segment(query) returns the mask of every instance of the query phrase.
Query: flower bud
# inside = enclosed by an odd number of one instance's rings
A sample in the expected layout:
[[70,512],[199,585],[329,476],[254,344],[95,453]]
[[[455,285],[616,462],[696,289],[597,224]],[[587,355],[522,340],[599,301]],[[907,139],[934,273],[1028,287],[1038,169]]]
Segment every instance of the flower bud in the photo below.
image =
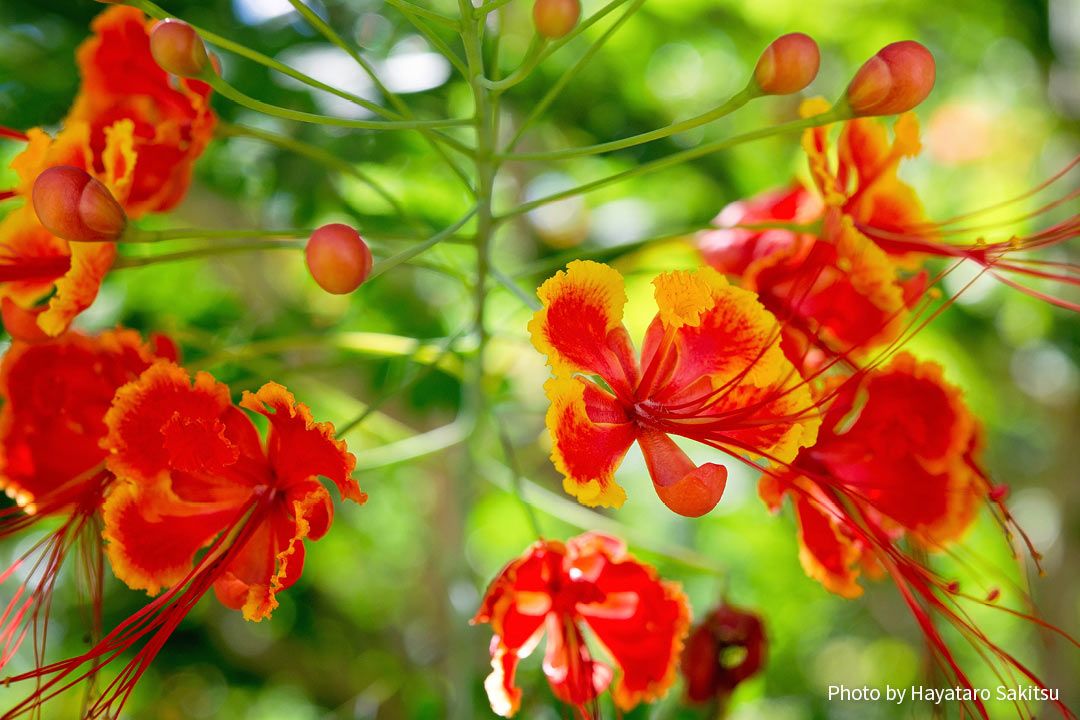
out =
[[790,33],[782,36],[773,41],[760,56],[753,75],[754,84],[766,95],[783,95],[797,92],[805,88],[817,75],[820,63],[820,53],[816,42],[808,35],[801,33]]
[[357,232],[347,225],[335,223],[320,227],[312,233],[305,249],[305,260],[310,273],[318,285],[328,293],[337,294],[346,294],[352,292],[363,283],[371,272],[373,261],[370,249]]
[[856,115],[865,116],[898,114],[916,107],[928,96],[935,82],[935,63],[932,54],[922,45],[913,41],[902,41],[885,46],[858,70],[847,89],[847,101]]
[[180,77],[191,78],[200,76],[208,63],[208,57],[204,44],[194,28],[185,22],[173,19],[168,19],[155,24],[150,35],[150,49],[155,62],[164,70]]
[[52,234],[70,241],[106,241],[115,240],[125,231],[127,220],[124,211],[105,186],[82,169],[71,166],[56,166],[43,171],[35,181],[32,193],[33,206],[41,224]]
[[581,7],[580,0],[536,0],[533,9],[533,17],[535,28],[539,34],[549,39],[557,39],[566,35],[576,26],[581,14]]

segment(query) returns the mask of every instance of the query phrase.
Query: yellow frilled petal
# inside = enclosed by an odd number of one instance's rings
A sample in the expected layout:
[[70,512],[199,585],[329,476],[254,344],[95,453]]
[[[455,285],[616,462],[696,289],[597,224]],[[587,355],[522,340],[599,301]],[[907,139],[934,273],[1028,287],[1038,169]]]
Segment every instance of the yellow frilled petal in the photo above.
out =
[[565,271],[560,271],[541,285],[538,295],[544,307],[536,312],[528,326],[534,346],[547,357],[555,375],[566,376],[577,372],[603,374],[613,370],[608,345],[608,334],[622,325],[623,311],[627,299],[622,276],[614,269],[602,263],[578,260],[570,263]]
[[131,119],[123,119],[104,129],[106,142],[102,158],[104,166],[105,176],[102,180],[119,203],[125,204],[131,189],[137,159],[134,134],[135,126]]
[[110,242],[96,243],[70,243],[70,270],[56,282],[56,293],[50,300],[47,309],[38,318],[38,325],[47,334],[54,337],[64,332],[76,316],[91,305],[99,292],[103,279],[111,267],[116,255],[116,245]]
[[720,295],[729,287],[729,283],[721,274],[711,267],[704,267],[694,271],[677,271],[664,273],[656,277],[653,282],[655,289],[654,295],[662,322],[669,328],[677,328],[683,326],[699,327],[702,314],[714,308]]

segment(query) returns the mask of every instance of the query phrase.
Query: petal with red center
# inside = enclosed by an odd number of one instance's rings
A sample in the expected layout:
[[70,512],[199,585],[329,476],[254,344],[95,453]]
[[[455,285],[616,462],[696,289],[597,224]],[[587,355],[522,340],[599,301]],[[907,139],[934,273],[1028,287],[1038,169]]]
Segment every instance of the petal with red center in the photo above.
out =
[[629,710],[642,702],[650,702],[663,696],[675,680],[679,656],[690,624],[690,607],[678,584],[660,579],[655,569],[636,560],[621,545],[599,544],[583,536],[583,542],[568,545],[571,554],[569,559],[573,566],[583,565],[585,574],[605,596],[603,601],[577,604],[577,611],[615,662],[621,672],[613,691],[616,703],[622,710]]
[[332,516],[332,501],[325,487],[314,481],[295,485],[261,522],[250,538],[226,567],[224,575],[215,584],[215,592],[222,603],[231,608],[242,610],[245,619],[257,622],[269,617],[279,604],[276,595],[296,582],[302,573],[305,555],[304,540],[321,538],[329,526]]
[[813,483],[807,481],[799,484],[803,491],[792,493],[799,529],[800,561],[807,575],[822,583],[827,590],[847,598],[854,598],[862,595],[863,589],[857,582],[859,571],[857,565],[864,552],[853,538],[843,531],[843,510],[822,493]]
[[51,292],[56,281],[71,270],[70,250],[67,242],[52,235],[39,222],[31,205],[27,204],[12,211],[0,221],[0,297],[9,298],[21,307],[28,308]]
[[119,477],[146,482],[167,478],[170,470],[216,472],[237,461],[236,444],[226,435],[222,419],[231,405],[228,388],[206,373],[197,373],[193,384],[188,372],[171,362],[162,360],[155,363],[136,380],[119,389],[105,419],[109,431],[102,445],[109,451],[108,466]]
[[557,470],[564,475],[564,489],[584,504],[590,506],[621,507],[625,499],[625,491],[613,480],[613,475],[637,435],[636,427],[611,395],[580,379],[569,377],[556,377],[548,380],[544,387],[551,404],[546,416],[546,422],[552,437],[552,460]]
[[555,375],[560,376],[583,373],[600,375],[617,393],[627,394],[636,380],[636,368],[622,324],[623,309],[627,299],[622,276],[610,266],[590,261],[575,261],[542,284],[537,293],[544,307],[535,313],[528,326],[534,346],[547,357]]
[[545,618],[552,608],[553,585],[561,579],[566,551],[561,542],[541,541],[534,544],[524,555],[508,564],[492,582],[472,623],[490,623],[494,634],[491,645],[492,671],[484,683],[493,710],[501,716],[509,717],[515,714],[520,706],[521,690],[514,685],[514,675],[519,659],[528,656],[535,648],[543,633]]
[[233,526],[239,519],[243,508],[212,505],[204,512],[186,502],[169,504],[157,499],[152,518],[147,515],[143,494],[134,482],[115,482],[102,508],[104,523],[103,538],[107,541],[106,549],[114,574],[131,588],[145,590],[152,596],[184,579],[192,569],[196,553],[210,544],[222,532]]
[[330,422],[315,423],[307,405],[299,402],[280,384],[268,383],[255,393],[245,392],[239,406],[263,415],[270,421],[271,431],[268,440],[268,455],[281,488],[286,489],[294,483],[301,483],[318,476],[326,477],[335,483],[343,498],[362,504],[368,498],[350,476],[355,467],[356,461],[344,442],[336,439],[334,426]]

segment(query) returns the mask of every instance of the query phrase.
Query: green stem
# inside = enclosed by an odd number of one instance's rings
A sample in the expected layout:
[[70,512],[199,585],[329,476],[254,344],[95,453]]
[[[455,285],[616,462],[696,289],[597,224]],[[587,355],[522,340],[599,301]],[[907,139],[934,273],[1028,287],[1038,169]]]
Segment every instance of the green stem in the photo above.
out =
[[490,0],[476,9],[477,15],[487,15],[501,8],[513,0]]
[[190,260],[235,253],[265,250],[303,250],[303,244],[279,242],[267,242],[265,243],[251,243],[220,245],[143,257],[118,257],[113,264],[112,270],[142,267],[157,264]]
[[537,33],[532,39],[520,66],[512,73],[503,80],[493,80],[481,77],[476,80],[479,84],[496,93],[503,92],[524,80],[532,71],[540,61],[540,54],[548,41]]
[[414,4],[405,0],[385,0],[386,3],[405,13],[409,13],[437,23],[457,32],[461,32],[461,22]]
[[587,193],[637,176],[651,173],[751,141],[849,119],[851,111],[835,106],[825,113],[801,120],[794,121],[728,138],[707,143],[698,147],[675,153],[655,161],[638,165],[629,170],[617,173],[522,204],[495,219],[496,224],[528,212],[536,208],[565,198]]
[[138,230],[134,240],[124,240],[120,242],[131,242],[148,243],[178,240],[215,239],[266,238],[272,238],[291,239],[308,237],[311,233],[311,229],[278,231],[272,230],[207,229],[178,228],[163,230]]
[[415,130],[457,127],[470,124],[469,119],[375,121],[371,120],[352,120],[327,116],[275,106],[250,97],[234,88],[208,66],[208,70],[199,78],[210,85],[218,94],[248,109],[268,115],[306,123],[367,130]]
[[405,262],[422,253],[442,241],[450,237],[468,222],[478,212],[475,207],[453,224],[425,241],[417,244],[384,260],[375,263],[367,280],[368,281]]
[[632,6],[596,40],[582,56],[549,89],[535,106],[527,117],[522,121],[513,138],[507,146],[506,150],[507,154],[514,149],[526,131],[550,106],[558,96],[578,73],[585,67],[592,58],[615,33],[641,6],[645,0],[635,0]]
[[578,24],[570,33],[551,44],[541,55],[538,62],[542,62],[581,34],[588,30],[593,25],[629,0],[613,0],[605,6],[585,20]]
[[713,122],[741,108],[750,100],[760,96],[760,91],[751,83],[744,89],[716,108],[691,118],[661,128],[618,140],[587,146],[548,152],[528,153],[520,153],[498,156],[504,161],[552,161],[611,152],[648,143],[687,131]]

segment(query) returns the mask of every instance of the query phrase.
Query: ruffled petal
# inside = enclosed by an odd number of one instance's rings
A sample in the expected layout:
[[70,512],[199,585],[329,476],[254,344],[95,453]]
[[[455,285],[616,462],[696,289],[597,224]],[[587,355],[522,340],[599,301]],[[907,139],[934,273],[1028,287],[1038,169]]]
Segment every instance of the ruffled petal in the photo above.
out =
[[682,450],[665,434],[650,430],[640,433],[639,443],[657,494],[668,508],[677,513],[689,517],[698,517],[711,511],[720,500],[726,486],[727,470],[724,466],[713,463],[696,466]]
[[564,489],[587,506],[620,507],[625,500],[625,491],[613,480],[613,475],[637,435],[636,427],[609,394],[578,378],[555,377],[548,380],[544,387],[551,404],[546,416],[546,422],[553,440],[552,460],[557,470],[564,475]]
[[859,597],[864,590],[857,582],[860,573],[859,562],[864,553],[863,549],[843,528],[844,511],[837,507],[813,482],[801,481],[802,493],[792,493],[798,525],[799,559],[807,575],[821,583],[827,590],[847,598]]
[[613,659],[620,672],[613,691],[615,701],[622,710],[629,710],[642,702],[650,702],[663,696],[675,680],[679,657],[690,623],[690,607],[678,584],[660,579],[653,568],[638,561],[625,551],[625,546],[611,538],[593,535],[586,535],[568,542],[568,561],[605,596],[602,601],[578,603],[577,611]]
[[56,336],[68,328],[75,317],[92,304],[96,298],[105,276],[115,260],[116,248],[115,243],[104,242],[100,243],[72,243],[70,259],[71,269],[55,282],[56,293],[50,300],[47,309],[38,317],[38,324],[47,335]]
[[12,211],[0,221],[0,298],[8,298],[23,308],[31,308],[33,304],[48,295],[56,282],[71,270],[70,250],[67,242],[52,235],[39,223],[31,205],[27,204]]
[[629,341],[622,326],[623,309],[626,301],[623,279],[617,271],[606,265],[590,261],[575,261],[543,283],[538,292],[543,308],[535,313],[529,325],[532,341],[537,349],[548,357],[548,362],[556,376],[584,373],[600,375],[617,393],[627,394],[636,381],[636,364],[629,348]]
[[271,431],[268,440],[268,454],[280,488],[287,488],[296,483],[302,483],[317,476],[323,476],[335,483],[343,498],[362,504],[368,499],[350,476],[355,467],[356,461],[344,442],[336,439],[334,426],[329,422],[315,423],[307,405],[299,402],[281,384],[267,383],[256,393],[244,392],[240,407],[262,414],[270,421]]

